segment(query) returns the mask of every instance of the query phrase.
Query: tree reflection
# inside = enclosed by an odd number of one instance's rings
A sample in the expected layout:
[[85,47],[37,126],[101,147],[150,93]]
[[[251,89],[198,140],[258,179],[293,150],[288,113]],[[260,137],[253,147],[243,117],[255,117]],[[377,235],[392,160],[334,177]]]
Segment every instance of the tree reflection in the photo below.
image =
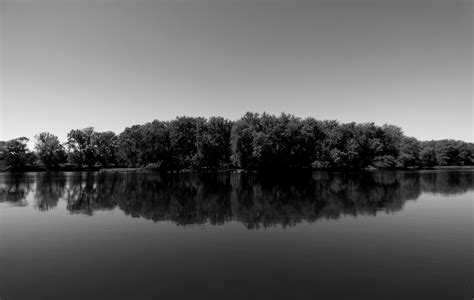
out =
[[41,211],[47,211],[56,207],[60,198],[62,198],[64,194],[66,185],[66,177],[64,173],[38,173],[36,177],[35,200],[35,207]]
[[209,223],[216,225],[235,220],[240,222],[250,229],[280,225],[284,227],[291,226],[303,221],[313,222],[319,219],[335,219],[345,216],[374,215],[380,212],[389,213],[400,211],[407,200],[415,200],[424,192],[448,195],[464,193],[474,189],[473,179],[474,171],[465,171],[379,172],[320,172],[279,175],[248,173],[186,173],[165,175],[141,173],[41,173],[34,177],[8,176],[0,177],[0,200],[14,202],[23,201],[31,187],[32,182],[36,178],[35,199],[38,210],[47,210],[56,206],[60,198],[64,198],[67,203],[67,210],[73,213],[90,215],[97,210],[118,208],[131,217],[139,217],[157,221],[171,221],[179,225],[185,225]]
[[96,173],[88,172],[80,172],[72,174],[68,178],[68,183],[65,197],[67,202],[67,209],[72,213],[80,213],[88,215],[92,215],[95,210],[104,209],[111,209],[115,207],[116,203],[111,196],[112,196],[112,191],[115,187],[114,182],[114,176],[111,176],[106,180],[103,173],[98,175]]
[[0,202],[8,202],[14,204],[18,206],[26,206],[27,204],[26,198],[28,194],[32,189],[32,185],[34,182],[33,178],[26,173],[7,173],[1,175],[0,180]]

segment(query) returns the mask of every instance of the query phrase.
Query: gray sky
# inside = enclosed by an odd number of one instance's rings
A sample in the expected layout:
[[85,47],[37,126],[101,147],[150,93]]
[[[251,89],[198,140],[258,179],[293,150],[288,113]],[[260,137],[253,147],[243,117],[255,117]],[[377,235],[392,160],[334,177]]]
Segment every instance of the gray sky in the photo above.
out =
[[338,0],[334,1],[228,0],[218,1],[186,0],[164,1],[118,1],[114,0],[88,1],[69,0],[59,1],[24,1],[0,0],[1,40],[1,113],[0,140],[24,136],[31,137],[42,131],[52,132],[64,140],[69,129],[93,126],[98,130],[111,130],[119,133],[127,126],[144,123],[154,119],[169,120],[178,115],[205,116],[219,115],[235,120],[248,111],[278,113],[284,112],[321,119],[336,119],[343,122],[360,122],[391,123],[402,127],[407,135],[422,139],[452,138],[473,141],[473,6],[471,1],[444,0],[405,1],[387,0],[378,1]]

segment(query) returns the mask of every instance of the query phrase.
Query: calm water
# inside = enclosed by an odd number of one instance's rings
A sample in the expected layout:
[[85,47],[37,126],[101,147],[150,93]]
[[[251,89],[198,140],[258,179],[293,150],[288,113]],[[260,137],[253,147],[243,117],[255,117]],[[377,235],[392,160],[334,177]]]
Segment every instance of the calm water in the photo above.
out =
[[473,298],[473,234],[474,170],[451,170],[444,171],[348,173],[315,173],[297,176],[273,177],[251,174],[188,174],[161,176],[155,174],[53,173],[0,174],[0,299],[191,299],[469,299]]

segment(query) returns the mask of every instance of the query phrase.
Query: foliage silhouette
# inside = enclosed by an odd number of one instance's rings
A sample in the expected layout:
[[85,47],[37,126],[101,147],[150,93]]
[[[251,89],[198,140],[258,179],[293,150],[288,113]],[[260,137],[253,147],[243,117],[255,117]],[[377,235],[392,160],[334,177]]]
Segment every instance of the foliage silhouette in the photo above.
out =
[[[78,169],[115,166],[146,167],[150,170],[214,169],[237,168],[257,170],[280,169],[351,169],[355,170],[376,168],[383,169],[430,168],[436,166],[474,166],[474,144],[455,140],[421,141],[404,135],[401,128],[393,125],[378,126],[373,123],[340,123],[333,120],[319,121],[312,118],[303,119],[287,114],[276,115],[252,113],[249,112],[235,122],[219,117],[203,118],[182,116],[170,121],[155,121],[141,125],[135,125],[127,128],[117,136],[112,132],[96,132],[93,127],[72,130],[68,133],[66,145],[60,145],[57,138],[49,133],[40,133],[37,137],[36,154],[40,162],[48,168],[52,168],[63,162],[63,147],[67,149],[68,161]],[[34,153],[29,151],[26,146],[27,138],[20,138],[0,143],[0,161],[5,161],[8,168],[21,169],[35,163]]]
[[36,155],[37,155],[40,162],[48,169],[52,169],[57,167],[62,163],[66,162],[67,158],[65,150],[63,146],[60,142],[57,136],[54,135],[47,132],[43,132],[35,136],[36,143],[35,144]]

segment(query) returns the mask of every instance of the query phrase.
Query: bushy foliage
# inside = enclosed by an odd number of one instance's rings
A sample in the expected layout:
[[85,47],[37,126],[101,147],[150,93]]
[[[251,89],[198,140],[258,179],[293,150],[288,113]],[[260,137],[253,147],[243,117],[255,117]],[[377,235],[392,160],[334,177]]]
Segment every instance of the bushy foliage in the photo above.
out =
[[421,142],[411,137],[404,136],[402,129],[396,126],[390,125],[377,126],[373,123],[350,123],[342,124],[336,121],[318,121],[310,118],[303,120],[290,115],[283,114],[278,117],[266,114],[247,113],[244,117],[234,123],[231,136],[232,161],[237,167],[258,169],[263,168],[294,167],[300,168],[309,167],[320,169],[358,169],[370,167],[382,169],[429,167],[437,165],[473,165],[473,145],[460,141],[447,140],[428,142]]
[[232,126],[232,122],[221,117],[211,117],[210,119],[204,122],[200,122],[196,134],[196,154],[193,158],[193,166],[198,167],[205,167],[216,168],[229,166],[231,154],[230,139]]
[[31,165],[35,162],[35,157],[34,153],[29,150],[27,146],[28,138],[24,137],[18,137],[20,138],[13,139],[6,142],[5,146],[4,155],[6,166],[12,169],[20,169],[26,166]]
[[[474,144],[456,140],[420,141],[414,138],[405,136],[401,128],[393,125],[378,126],[373,123],[342,123],[332,120],[319,121],[312,118],[303,119],[287,114],[276,115],[252,113],[249,112],[235,122],[219,117],[204,118],[186,117],[179,117],[171,121],[155,121],[141,125],[135,125],[127,128],[117,136],[112,132],[96,132],[93,127],[71,130],[67,136],[68,140],[66,144],[68,161],[79,168],[86,166],[96,166],[125,165],[133,167],[145,167],[150,170],[176,170],[188,168],[202,169],[234,167],[248,169],[299,168],[330,169],[354,169],[373,168],[384,169],[474,165]],[[48,133],[41,133],[35,137],[37,141],[35,146],[39,160],[49,169],[64,162],[64,150],[57,137]],[[19,138],[6,142],[0,143],[0,154],[10,167],[20,168],[33,162],[35,158],[26,146],[27,138]]]
[[170,160],[170,148],[169,127],[169,123],[155,120],[153,122],[142,125],[135,125],[131,127],[127,127],[118,137],[117,143],[118,145],[118,159],[126,165],[136,167]]
[[171,167],[180,169],[193,167],[192,166],[198,151],[197,148],[199,127],[200,128],[204,127],[205,119],[201,118],[185,117],[179,117],[169,123],[170,150],[171,152]]
[[94,166],[96,161],[96,153],[94,149],[92,142],[92,137],[94,133],[94,127],[88,127],[88,128],[72,130],[67,135],[68,140],[67,144],[69,153],[69,159],[72,164],[82,167],[83,165]]
[[0,141],[0,171],[4,169],[6,165],[5,158],[7,150],[6,146],[6,142],[4,141]]
[[5,158],[6,150],[6,142],[4,141],[0,141],[0,159],[4,160],[3,159]]
[[116,134],[110,131],[100,132],[95,131],[93,127],[86,127],[88,128],[72,130],[68,133],[68,139],[67,146],[68,148],[69,162],[79,167],[86,165],[90,167],[99,164],[102,166],[106,166],[117,163],[119,150],[118,141]]
[[96,161],[103,166],[106,166],[117,163],[118,142],[118,138],[115,133],[110,131],[104,132],[94,132],[91,139],[91,142],[94,148]]
[[56,167],[65,162],[66,162],[67,158],[65,150],[63,146],[60,142],[57,136],[47,132],[42,132],[35,136],[36,143],[35,144],[35,150],[40,162],[48,169]]

